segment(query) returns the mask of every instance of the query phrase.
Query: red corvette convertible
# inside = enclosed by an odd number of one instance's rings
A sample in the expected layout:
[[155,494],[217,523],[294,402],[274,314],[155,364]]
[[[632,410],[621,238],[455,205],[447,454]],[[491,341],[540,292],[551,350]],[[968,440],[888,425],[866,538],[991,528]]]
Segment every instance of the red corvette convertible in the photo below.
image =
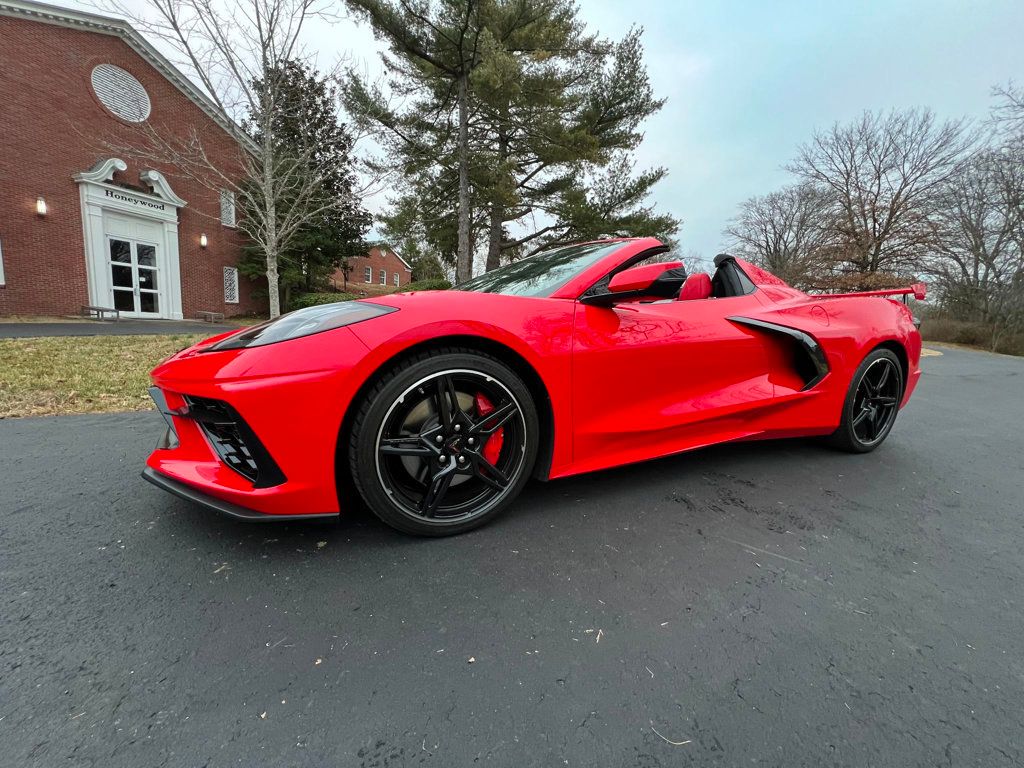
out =
[[806,295],[744,260],[722,255],[715,260],[715,273],[687,274],[681,262],[661,262],[668,248],[653,238],[598,241],[555,249],[500,268],[451,290],[396,294],[299,310],[257,326],[208,339],[165,360],[152,373],[152,394],[169,427],[147,463],[145,479],[179,495],[239,518],[266,520],[335,516],[361,498],[385,523],[412,534],[443,535],[465,531],[492,519],[515,498],[529,478],[554,479],[734,440],[823,435],[848,452],[870,452],[885,439],[919,379],[920,336],[909,308],[888,295],[923,294],[924,286],[868,294]]

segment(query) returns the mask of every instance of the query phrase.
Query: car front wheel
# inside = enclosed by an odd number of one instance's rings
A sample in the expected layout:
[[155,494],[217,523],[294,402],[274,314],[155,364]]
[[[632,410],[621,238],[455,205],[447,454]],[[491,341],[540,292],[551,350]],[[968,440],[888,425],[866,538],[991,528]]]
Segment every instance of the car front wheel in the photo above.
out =
[[416,535],[441,536],[464,532],[490,521],[516,497],[532,473],[538,445],[538,420],[531,394],[520,377],[500,360],[476,351],[455,349],[421,355],[405,362],[388,372],[364,397],[353,422],[349,451],[350,467],[355,485],[372,511],[386,523],[399,530]]

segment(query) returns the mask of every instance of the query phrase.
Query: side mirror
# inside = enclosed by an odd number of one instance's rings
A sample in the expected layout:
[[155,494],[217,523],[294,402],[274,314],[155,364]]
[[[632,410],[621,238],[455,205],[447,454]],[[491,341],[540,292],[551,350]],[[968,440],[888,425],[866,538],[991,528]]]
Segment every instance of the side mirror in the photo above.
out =
[[608,283],[608,291],[612,293],[642,293],[648,290],[666,273],[683,267],[683,261],[667,261],[654,264],[646,264],[621,271],[614,275]]
[[684,278],[682,262],[678,261],[657,263],[630,268],[618,273],[612,277],[608,284],[608,291],[615,294],[634,293],[642,295],[649,291],[654,295],[660,295],[662,291],[656,289],[655,284],[661,282],[659,278],[665,277],[668,272],[679,270],[679,275],[670,276],[679,280],[674,280],[676,291]]

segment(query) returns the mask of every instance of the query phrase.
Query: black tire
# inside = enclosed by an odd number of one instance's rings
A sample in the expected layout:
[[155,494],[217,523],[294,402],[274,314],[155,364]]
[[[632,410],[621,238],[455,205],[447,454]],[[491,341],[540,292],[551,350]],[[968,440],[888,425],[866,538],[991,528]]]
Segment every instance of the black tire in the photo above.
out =
[[462,533],[491,521],[513,501],[530,478],[536,458],[539,438],[539,422],[532,396],[520,377],[500,360],[484,353],[462,348],[446,348],[417,355],[388,370],[357,404],[347,454],[354,484],[367,505],[382,521],[400,531],[420,536],[444,536]]
[[875,349],[865,357],[854,373],[843,407],[840,427],[830,436],[829,441],[834,448],[854,453],[866,453],[872,451],[884,442],[895,422],[904,388],[902,365],[896,355],[888,349]]

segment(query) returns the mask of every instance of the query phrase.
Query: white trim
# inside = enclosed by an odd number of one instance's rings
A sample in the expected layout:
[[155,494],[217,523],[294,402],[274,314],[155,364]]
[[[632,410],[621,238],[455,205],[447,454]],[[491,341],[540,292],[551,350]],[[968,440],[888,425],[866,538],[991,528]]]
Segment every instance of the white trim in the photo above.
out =
[[6,286],[5,279],[3,259],[2,240],[0,240],[0,287]]
[[111,184],[114,171],[126,169],[126,164],[118,158],[110,158],[94,165],[92,169],[72,176],[79,186],[90,304],[109,307],[111,286],[108,247],[108,216],[125,217],[130,221],[143,222],[158,229],[160,234],[157,244],[157,270],[160,301],[158,316],[173,319],[183,319],[181,290],[178,227],[178,209],[187,202],[178,197],[159,173],[151,171],[142,174],[144,180],[152,186],[155,195]]
[[97,183],[108,182],[112,180],[114,173],[118,171],[123,172],[127,169],[127,164],[122,160],[118,158],[107,158],[109,159],[99,161],[86,171],[74,174],[71,179],[79,182],[83,181]]
[[75,29],[83,29],[91,32],[110,35],[121,39],[231,136],[252,152],[258,151],[255,144],[227,114],[207,95],[198,88],[173,64],[145,39],[127,21],[96,14],[78,11],[28,0],[0,0],[0,16],[28,18],[34,21]]
[[141,171],[140,179],[143,183],[148,185],[156,195],[178,207],[183,207],[187,205],[185,200],[176,195],[173,191],[163,174],[158,171],[151,169]]

